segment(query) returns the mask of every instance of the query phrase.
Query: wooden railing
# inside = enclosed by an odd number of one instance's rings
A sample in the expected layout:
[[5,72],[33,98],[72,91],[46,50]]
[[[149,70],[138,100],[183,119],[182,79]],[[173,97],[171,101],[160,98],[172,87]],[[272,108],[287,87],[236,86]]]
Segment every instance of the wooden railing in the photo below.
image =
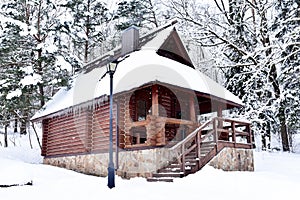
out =
[[[222,148],[221,144],[227,146],[245,148],[252,148],[252,136],[250,127],[251,123],[234,119],[229,119],[217,117],[215,119],[215,122],[216,120],[218,125],[216,127],[216,133],[218,136],[218,143],[220,143],[219,147],[217,148]],[[228,143],[227,145],[225,144]]]
[[[181,170],[185,175],[185,168],[186,156],[195,149],[197,154],[198,160],[198,168],[202,167],[201,152],[201,147],[202,143],[206,142],[210,142],[215,145],[216,149],[216,153],[222,149],[227,146],[230,147],[248,148],[252,148],[252,138],[250,128],[250,123],[231,119],[227,119],[216,117],[201,125],[194,131],[186,137],[186,138],[175,145],[169,150],[179,152],[178,161],[181,165]],[[242,140],[237,141],[237,137],[246,137],[246,142],[242,143],[241,144]],[[220,139],[220,135],[221,137],[223,133],[224,137],[221,141]],[[246,130],[241,130],[242,127]]]
[[[155,125],[157,123],[161,123],[162,127],[158,128],[159,131],[161,129],[166,126],[164,125],[167,124],[186,125],[194,126],[196,123],[192,121],[188,120],[178,119],[174,118],[170,118],[158,116],[154,116],[154,118],[154,120],[150,118],[153,117],[153,116],[150,115],[149,114],[145,120],[132,122],[128,125],[129,129],[140,127],[145,127],[152,123]],[[158,145],[159,144],[153,145],[148,144],[150,143],[140,143],[136,144],[126,145],[125,148],[142,147],[149,147],[153,148],[153,146],[162,146],[166,144],[166,138],[164,134],[164,142],[163,142]],[[145,134],[149,134],[148,132]]]
[[[200,158],[201,154],[201,147],[200,149],[201,141],[202,141],[209,138],[209,137],[212,133],[206,134],[208,135],[203,138],[201,138],[201,131],[208,127],[209,125],[213,123],[214,120],[209,120],[211,121],[208,121],[203,124],[190,134],[183,140],[172,147],[171,150],[174,151],[180,152],[180,154],[178,158],[178,160],[181,165],[181,170],[184,174],[185,172],[185,160],[186,155],[190,153],[192,151],[197,148],[197,154],[198,158]],[[198,159],[198,165],[201,165],[201,160],[202,159]]]
[[[165,121],[163,122],[172,124],[187,125],[194,125],[195,123],[195,122],[188,120],[178,119],[174,118],[160,117],[161,116],[157,117],[162,121]],[[131,127],[136,127],[145,126],[151,122],[148,120],[143,120],[141,121],[132,122]]]

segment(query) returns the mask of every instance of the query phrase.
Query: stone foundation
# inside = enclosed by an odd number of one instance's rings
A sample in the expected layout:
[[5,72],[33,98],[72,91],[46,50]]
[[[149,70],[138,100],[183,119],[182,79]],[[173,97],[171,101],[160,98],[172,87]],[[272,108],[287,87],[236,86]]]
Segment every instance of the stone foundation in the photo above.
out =
[[[150,177],[155,172],[165,166],[171,161],[175,159],[179,156],[179,152],[171,151],[167,148],[155,148],[153,149],[141,150],[127,151],[119,152],[119,166],[116,173],[123,178],[144,177]],[[44,164],[47,164],[68,169],[87,174],[105,177],[107,176],[108,158],[109,157],[108,153],[103,153],[99,154],[92,154],[71,156],[47,158],[44,158]],[[210,166],[227,171],[254,171],[253,151],[248,149],[224,148],[220,153],[209,162]],[[117,167],[116,163],[114,167]]]
[[[119,167],[116,174],[124,178],[141,177],[149,177],[152,173],[165,166],[171,161],[178,157],[179,153],[174,151],[170,152],[168,148],[153,148],[155,149],[139,150],[119,152]],[[100,154],[95,154],[81,155],[61,157],[48,158],[44,158],[44,164],[47,164],[64,168],[87,174],[106,177],[107,175],[108,160],[109,154],[107,153],[102,153]],[[115,160],[115,153],[114,158]]]
[[250,149],[244,149],[232,148],[226,147],[216,156],[209,162],[209,165],[215,167],[213,168],[221,169],[225,171],[254,171],[254,162],[253,151]]

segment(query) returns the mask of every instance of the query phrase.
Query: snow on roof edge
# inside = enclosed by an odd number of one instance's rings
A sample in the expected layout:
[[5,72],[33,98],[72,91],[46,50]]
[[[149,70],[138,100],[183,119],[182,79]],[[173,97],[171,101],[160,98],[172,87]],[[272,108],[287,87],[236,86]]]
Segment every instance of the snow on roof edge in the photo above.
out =
[[[116,94],[134,89],[146,84],[157,81],[196,91],[239,105],[243,106],[242,102],[238,97],[234,95],[225,88],[208,77],[199,71],[191,68],[188,66],[158,55],[154,50],[140,50],[130,54],[130,56],[120,63],[114,77],[114,94]],[[89,101],[106,94],[109,94],[109,76],[104,77],[100,82],[99,80],[103,73],[104,68],[96,68],[90,72],[77,77],[74,81],[77,84],[69,90],[62,89],[45,105],[46,109],[36,113],[30,120],[34,120],[77,105]]]

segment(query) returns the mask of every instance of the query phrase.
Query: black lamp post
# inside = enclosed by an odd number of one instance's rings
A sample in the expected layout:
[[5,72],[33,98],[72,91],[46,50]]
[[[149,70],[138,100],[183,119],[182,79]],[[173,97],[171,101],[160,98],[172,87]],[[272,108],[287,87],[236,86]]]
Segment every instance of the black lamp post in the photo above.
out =
[[113,115],[112,111],[113,105],[113,76],[116,70],[118,64],[130,56],[128,55],[125,56],[111,62],[107,65],[107,71],[101,79],[108,73],[110,76],[110,122],[109,131],[110,129],[109,138],[109,154],[108,173],[108,185],[107,185],[111,190],[114,186],[115,188],[115,169],[113,161]]
[[117,63],[112,62],[107,65],[107,72],[110,76],[110,122],[109,131],[110,129],[109,138],[109,155],[108,174],[108,185],[107,185],[111,190],[114,186],[115,188],[115,170],[113,160],[113,115],[112,111],[113,103],[113,76],[114,74],[118,63]]

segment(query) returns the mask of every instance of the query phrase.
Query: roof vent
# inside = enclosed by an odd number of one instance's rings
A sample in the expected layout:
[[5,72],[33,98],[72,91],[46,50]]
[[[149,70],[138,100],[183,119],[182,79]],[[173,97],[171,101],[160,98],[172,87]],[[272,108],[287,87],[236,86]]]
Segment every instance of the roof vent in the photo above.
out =
[[132,52],[138,49],[139,43],[139,31],[137,27],[135,26],[131,26],[123,31],[122,36],[122,55],[124,55],[128,53]]

